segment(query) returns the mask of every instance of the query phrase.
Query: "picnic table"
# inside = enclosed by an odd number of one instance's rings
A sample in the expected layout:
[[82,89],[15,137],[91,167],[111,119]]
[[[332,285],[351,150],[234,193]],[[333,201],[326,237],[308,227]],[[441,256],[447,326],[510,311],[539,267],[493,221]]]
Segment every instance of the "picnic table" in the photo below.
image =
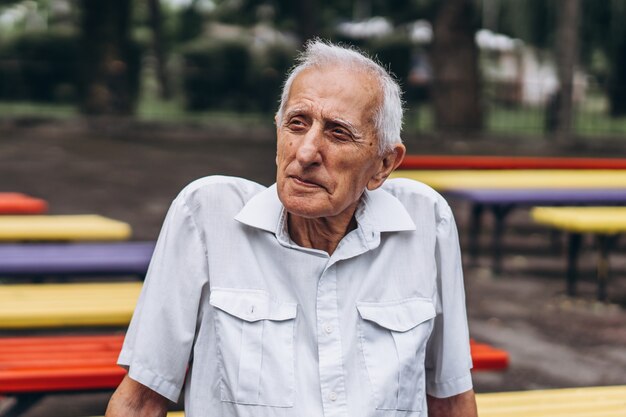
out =
[[[23,412],[47,394],[58,392],[69,392],[99,390],[113,390],[119,385],[127,371],[115,364],[123,343],[124,334],[110,334],[21,337],[0,338],[0,394],[14,397],[18,400],[14,408],[10,411],[12,416],[16,416]],[[471,340],[471,348],[474,370],[504,370],[508,365],[508,356],[506,352],[491,346]]]
[[408,178],[422,182],[439,191],[466,189],[578,189],[588,188],[626,189],[626,170],[543,170],[449,170],[445,171],[437,170],[399,170],[392,173],[391,178]]
[[107,283],[74,283],[52,284],[8,284],[0,286],[0,329],[58,328],[84,326],[127,326],[132,315],[142,286],[142,282],[111,282]]
[[597,295],[599,300],[606,300],[607,296],[606,288],[609,278],[609,255],[617,240],[620,233],[626,232],[626,207],[537,207],[531,210],[531,215],[535,222],[560,230],[569,232],[569,237],[567,277],[567,292],[571,295],[576,295],[577,263],[582,234],[587,233],[597,236],[599,253],[597,271],[598,290]]
[[155,246],[155,242],[108,242],[106,243],[66,243],[6,244],[0,245],[0,277],[29,277],[114,275],[132,275],[145,276]]
[[478,394],[476,398],[480,417],[626,417],[626,386],[591,387],[539,390]]
[[46,212],[48,208],[48,203],[44,200],[32,197],[25,194],[12,192],[0,192],[0,214],[4,215],[7,214],[41,214]]
[[488,209],[494,216],[494,227],[492,233],[492,270],[498,276],[502,271],[502,236],[504,231],[506,218],[512,210],[518,207],[526,207],[546,205],[621,205],[626,204],[626,189],[612,188],[603,189],[591,188],[575,188],[535,189],[519,188],[511,189],[452,189],[446,190],[443,194],[447,197],[467,201],[472,204],[469,232],[469,250],[470,258],[476,260],[478,253],[478,239],[482,223],[483,212]]
[[21,216],[8,215],[0,217],[0,241],[74,241],[78,240],[85,241],[124,240],[131,236],[131,227],[126,223],[97,215],[43,215]]
[[501,238],[504,227],[505,218],[514,207],[550,204],[557,205],[623,204],[626,200],[626,170],[564,170],[520,170],[471,170],[437,171],[432,170],[416,171],[396,171],[391,176],[408,178],[423,182],[448,196],[467,200],[472,203],[472,211],[469,234],[470,238],[470,257],[475,260],[477,253],[477,238],[484,209],[487,205],[493,213],[495,220],[492,240],[493,254],[492,268],[495,274],[500,274],[502,270],[501,264],[502,252]]
[[398,169],[423,169],[430,170],[441,169],[445,170],[464,169],[580,169],[626,169],[626,159],[608,158],[586,158],[552,157],[512,156],[487,156],[465,155],[406,155]]
[[[626,386],[607,386],[605,387],[591,387],[556,389],[507,392],[495,393],[482,393],[476,394],[478,414],[481,417],[626,417]],[[168,413],[166,417],[184,417],[184,411],[173,411]]]

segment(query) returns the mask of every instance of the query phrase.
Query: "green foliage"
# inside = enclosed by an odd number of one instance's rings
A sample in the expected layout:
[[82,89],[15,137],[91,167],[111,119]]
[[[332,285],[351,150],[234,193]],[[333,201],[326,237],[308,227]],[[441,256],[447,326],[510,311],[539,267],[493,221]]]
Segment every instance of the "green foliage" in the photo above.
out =
[[239,110],[255,110],[268,113],[276,110],[284,75],[293,64],[295,50],[284,45],[271,45],[259,51],[253,52],[247,42],[242,39],[233,40],[207,40],[191,44],[183,49],[184,73],[183,86],[187,108],[194,111],[215,108],[221,108]]
[[187,42],[194,39],[201,35],[204,23],[204,16],[192,5],[184,9],[183,9],[179,17],[179,22],[176,35],[176,40],[180,42]]
[[0,95],[2,99],[42,101],[54,102],[66,102],[74,99],[76,93],[77,65],[79,54],[78,37],[71,33],[49,31],[45,33],[32,33],[14,39],[0,46]]
[[280,100],[280,95],[284,79],[289,69],[293,66],[296,52],[295,49],[282,45],[274,45],[269,47],[262,53],[255,54],[254,64],[251,72],[249,76],[250,88],[249,90],[254,101],[254,107],[264,113],[271,113],[276,111]]
[[413,44],[407,36],[403,34],[397,34],[369,41],[366,47],[367,51],[379,61],[384,66],[392,72],[401,86],[404,93],[403,99],[408,103],[415,103],[423,101],[428,98],[428,93],[427,80],[422,80],[422,85],[411,81],[411,71],[418,61],[425,59],[426,52]]
[[207,40],[193,43],[183,50],[184,70],[184,77],[183,86],[185,93],[187,109],[192,110],[198,110],[217,107],[242,108],[246,107],[245,87],[251,64],[251,56],[245,41],[236,39],[227,41]]
[[376,38],[369,42],[367,48],[371,54],[377,58],[380,63],[391,71],[404,86],[408,85],[407,81],[411,66],[411,56],[413,45],[406,35],[392,35],[381,38]]

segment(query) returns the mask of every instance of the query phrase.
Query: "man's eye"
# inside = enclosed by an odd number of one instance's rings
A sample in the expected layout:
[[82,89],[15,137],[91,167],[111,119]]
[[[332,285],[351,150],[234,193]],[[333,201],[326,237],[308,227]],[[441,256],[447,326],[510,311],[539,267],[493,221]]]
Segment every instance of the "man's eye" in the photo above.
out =
[[332,135],[338,139],[341,140],[350,140],[351,136],[349,132],[344,129],[340,128],[336,128],[332,130]]
[[304,127],[304,125],[305,125],[303,121],[299,119],[293,119],[289,121],[288,126],[291,128],[297,128]]

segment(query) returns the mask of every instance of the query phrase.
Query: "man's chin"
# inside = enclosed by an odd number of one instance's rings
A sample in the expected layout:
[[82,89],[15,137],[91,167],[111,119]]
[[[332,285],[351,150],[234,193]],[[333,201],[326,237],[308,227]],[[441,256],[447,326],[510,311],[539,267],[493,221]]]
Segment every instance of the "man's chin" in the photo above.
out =
[[290,196],[281,200],[285,209],[289,214],[305,218],[316,218],[325,217],[331,214],[326,206],[322,204],[316,204],[315,198],[310,197],[294,197]]

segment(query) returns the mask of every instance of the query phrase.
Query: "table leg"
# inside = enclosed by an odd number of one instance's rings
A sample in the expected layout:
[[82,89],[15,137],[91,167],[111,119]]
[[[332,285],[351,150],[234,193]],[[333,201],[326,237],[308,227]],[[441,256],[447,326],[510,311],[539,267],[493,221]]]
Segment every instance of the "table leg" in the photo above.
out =
[[570,296],[575,296],[576,294],[577,267],[578,255],[581,244],[582,236],[580,233],[570,233],[569,238],[568,248],[567,281],[567,294]]
[[25,413],[43,398],[45,394],[39,393],[29,393],[27,394],[23,394],[16,397],[17,401],[6,410],[1,410],[2,412],[1,417],[18,417]]
[[470,262],[473,266],[477,263],[479,248],[479,240],[482,221],[482,216],[484,209],[484,205],[479,203],[474,203],[472,206],[469,233],[469,248]]
[[501,274],[502,270],[502,256],[503,252],[502,243],[502,238],[506,217],[513,207],[509,205],[495,205],[491,207],[494,217],[494,225],[492,241],[492,255],[493,253],[492,267],[493,273],[497,276]]
[[609,269],[609,254],[612,248],[616,243],[618,235],[598,235],[599,256],[597,266],[598,291],[597,294],[599,301],[606,301],[607,297],[607,286],[610,274]]

